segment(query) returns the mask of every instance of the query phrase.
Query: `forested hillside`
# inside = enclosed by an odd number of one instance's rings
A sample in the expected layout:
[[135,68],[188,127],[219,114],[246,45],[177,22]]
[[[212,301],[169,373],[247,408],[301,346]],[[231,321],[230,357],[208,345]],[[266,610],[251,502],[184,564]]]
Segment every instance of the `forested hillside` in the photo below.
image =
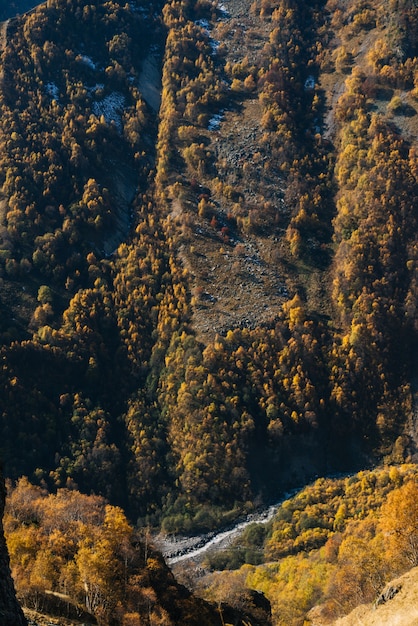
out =
[[[252,525],[226,550],[219,554],[209,555],[200,567],[207,575],[191,577],[186,568],[176,567],[175,572],[180,578],[187,578],[204,597],[219,601],[236,599],[247,586],[264,592],[272,604],[273,623],[282,626],[296,626],[309,624],[320,626],[340,623],[339,618],[361,604],[363,609],[353,612],[352,623],[370,624],[361,614],[367,604],[369,612],[380,608],[371,622],[386,626],[396,623],[390,600],[402,589],[389,581],[417,565],[417,470],[414,464],[359,472],[346,478],[330,479],[321,478],[282,503],[271,523],[264,526]],[[401,624],[414,624],[414,609],[404,600],[404,607],[397,603],[397,611],[406,613]],[[396,587],[392,594],[385,592]]]
[[[250,593],[243,590],[240,608],[234,609],[226,603],[208,603],[196,597],[185,587],[177,583],[161,556],[150,544],[150,536],[146,529],[134,530],[121,509],[107,504],[102,497],[84,495],[74,490],[60,489],[53,495],[21,478],[14,489],[10,489],[4,523],[14,579],[19,597],[32,624],[37,624],[41,613],[66,618],[66,621],[52,621],[62,626],[84,624],[138,626],[144,623],[165,626],[180,624],[199,626],[222,626],[227,621],[243,626],[250,621],[253,626],[270,626],[270,606],[258,606]],[[21,622],[16,619],[10,626],[21,626]]]
[[[2,371],[1,452],[9,477],[25,474],[56,487],[74,484],[84,490],[97,492],[126,507],[131,516],[164,521],[167,531],[212,525],[222,514],[317,474],[358,466],[388,456],[400,461],[414,450],[406,426],[413,410],[415,311],[416,158],[413,143],[415,44],[411,37],[417,13],[413,5],[398,10],[388,5],[386,21],[370,8],[353,5],[347,15],[338,10],[332,15],[321,5],[251,6],[251,30],[242,35],[252,58],[236,59],[235,18],[208,3],[155,6],[53,1],[7,24],[2,55],[1,97],[2,233]],[[253,107],[263,115],[253,119],[256,153],[244,153],[231,172],[221,130]],[[144,66],[151,60],[163,68],[160,116],[141,96]],[[269,317],[257,312],[262,296],[249,285],[261,282],[251,265],[282,278],[261,285]],[[201,327],[204,317],[224,319],[218,333]],[[254,307],[234,318],[241,297]],[[224,140],[231,154],[242,136]],[[357,51],[358,67],[352,57],[363,39],[371,49]],[[345,42],[354,49],[342,63]],[[323,114],[342,91],[325,122]]]
[[0,119],[0,454],[7,477],[13,481],[24,475],[41,490],[76,490],[124,509],[131,523],[176,533],[212,529],[316,477],[416,460],[417,318],[418,118],[417,38],[418,10],[415,0],[333,0],[313,2],[290,0],[160,1],[49,0],[28,13],[9,18],[0,28]]

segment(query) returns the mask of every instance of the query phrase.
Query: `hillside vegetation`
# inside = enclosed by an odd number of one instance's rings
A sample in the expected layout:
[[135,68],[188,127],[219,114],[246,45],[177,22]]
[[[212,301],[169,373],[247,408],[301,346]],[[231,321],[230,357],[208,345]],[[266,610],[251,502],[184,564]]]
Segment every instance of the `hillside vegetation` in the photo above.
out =
[[[353,3],[345,7],[301,3],[253,4],[243,18],[243,6],[232,3],[230,9],[202,2],[149,5],[51,1],[7,25],[2,55],[1,94],[2,250],[1,328],[2,332],[1,455],[10,478],[23,474],[54,487],[73,485],[106,496],[130,513],[174,531],[211,527],[221,519],[317,474],[364,465],[385,457],[400,461],[414,453],[413,403],[416,288],[416,158],[414,148],[414,98],[416,9],[413,4],[379,7]],[[163,68],[159,118],[138,91],[143,68],[151,56]]]
[[356,609],[346,617],[340,619],[335,622],[335,626],[348,626],[362,624],[369,626],[389,626],[394,623],[400,626],[412,626],[417,623],[418,616],[416,609],[416,590],[418,585],[417,576],[417,569],[414,568],[402,576],[392,581],[387,587],[387,591],[395,594],[390,602],[383,603],[377,607],[374,605],[363,605]]
[[[43,490],[78,490],[122,508],[134,525],[158,527],[169,533],[212,529],[314,477],[416,460],[417,236],[418,131],[417,6],[413,0],[333,0],[313,2],[290,0],[228,0],[225,5],[210,1],[49,0],[32,11],[5,22],[1,28],[0,91],[0,457],[12,482],[24,475]],[[271,547],[271,558],[283,558],[282,548]],[[309,536],[303,550],[311,550],[318,538]]]
[[[392,598],[383,595],[392,578],[417,565],[416,527],[418,483],[416,465],[406,465],[364,472],[344,478],[332,479],[319,479],[282,504],[272,522],[265,527],[252,525],[225,551],[217,555],[210,555],[203,565],[206,576],[195,576],[194,589],[208,599],[219,601],[239,597],[247,586],[264,592],[272,605],[273,623],[284,626],[339,624],[338,617],[348,613],[359,604],[374,603],[380,607]],[[177,565],[174,573],[181,579],[190,580],[190,575]],[[353,619],[362,615],[360,611],[353,613]]]
[[[102,497],[84,495],[74,490],[61,489],[52,495],[22,478],[13,489],[9,487],[9,496],[4,521],[13,575],[19,598],[25,608],[27,615],[38,624],[43,612],[56,617],[52,623],[62,624],[90,624],[136,626],[143,623],[166,626],[185,623],[198,626],[222,626],[226,620],[244,626],[248,618],[254,626],[267,626],[270,622],[269,612],[256,605],[250,593],[243,591],[240,610],[233,609],[226,603],[210,604],[194,596],[184,587],[178,584],[158,553],[151,545],[148,531],[135,531],[121,509],[107,504]],[[61,622],[59,615],[68,619]]]

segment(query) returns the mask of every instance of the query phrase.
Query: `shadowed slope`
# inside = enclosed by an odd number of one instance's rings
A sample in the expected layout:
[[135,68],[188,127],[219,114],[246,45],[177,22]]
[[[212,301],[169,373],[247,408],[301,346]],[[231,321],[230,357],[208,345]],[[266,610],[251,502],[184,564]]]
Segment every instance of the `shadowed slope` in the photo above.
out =
[[0,469],[0,621],[3,626],[26,626],[27,622],[16,599],[14,585],[10,574],[9,559],[6,544],[4,537],[2,520],[4,511],[6,493],[2,471]]
[[10,2],[3,0],[0,3],[0,20],[4,20],[12,18],[19,14],[26,13],[41,3],[36,0],[18,0]]

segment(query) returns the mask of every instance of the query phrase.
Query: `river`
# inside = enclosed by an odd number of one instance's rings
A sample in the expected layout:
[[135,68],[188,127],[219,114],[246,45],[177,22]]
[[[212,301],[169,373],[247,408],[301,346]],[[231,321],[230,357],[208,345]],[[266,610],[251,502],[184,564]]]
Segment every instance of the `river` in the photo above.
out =
[[207,552],[221,550],[227,548],[250,524],[265,524],[272,520],[277,510],[282,503],[290,497],[296,494],[300,490],[296,489],[291,492],[286,493],[280,501],[275,504],[266,507],[255,513],[250,514],[243,520],[239,520],[232,527],[192,537],[173,537],[160,534],[154,538],[155,545],[162,553],[169,565],[174,565],[181,562],[199,559]]
[[[181,562],[195,560],[199,560],[207,553],[211,551],[218,551],[227,548],[250,524],[265,524],[272,520],[281,504],[286,500],[294,496],[305,489],[307,485],[293,489],[285,493],[281,499],[275,504],[266,506],[258,511],[249,515],[244,519],[237,520],[235,524],[227,528],[223,528],[204,534],[192,537],[170,536],[160,534],[154,537],[154,542],[156,546],[162,553],[168,565],[174,565]],[[351,472],[329,474],[326,478],[335,479],[346,478],[354,474]]]

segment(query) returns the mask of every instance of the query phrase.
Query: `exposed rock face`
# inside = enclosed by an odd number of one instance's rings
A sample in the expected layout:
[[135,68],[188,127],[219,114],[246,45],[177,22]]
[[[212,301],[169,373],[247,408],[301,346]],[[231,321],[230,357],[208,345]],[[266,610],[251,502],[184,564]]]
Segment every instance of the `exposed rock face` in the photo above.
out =
[[357,607],[349,614],[334,621],[326,621],[316,622],[319,626],[325,624],[332,624],[332,626],[358,626],[359,624],[371,626],[411,626],[418,623],[418,567],[415,567],[398,578],[393,580],[386,586],[381,595],[387,598],[383,601],[361,605]]
[[20,607],[17,602],[15,592],[13,581],[11,575],[9,563],[9,557],[5,540],[2,523],[4,511],[6,492],[2,470],[0,469],[0,622],[1,626],[27,626],[27,622]]
[[399,593],[402,587],[401,585],[389,585],[378,597],[375,602],[376,607],[382,604],[384,604],[390,600],[392,600],[397,593]]

